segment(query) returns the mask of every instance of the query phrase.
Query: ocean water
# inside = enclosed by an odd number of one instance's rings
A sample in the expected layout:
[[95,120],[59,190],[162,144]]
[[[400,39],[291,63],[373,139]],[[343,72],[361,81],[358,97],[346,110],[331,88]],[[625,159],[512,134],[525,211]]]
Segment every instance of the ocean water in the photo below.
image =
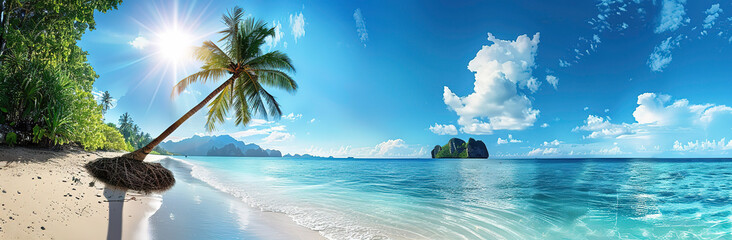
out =
[[[199,182],[199,188],[205,187],[205,198],[220,195],[236,202],[206,201],[200,209],[206,209],[195,222],[185,223],[185,230],[174,239],[198,239],[202,237],[222,239],[246,239],[269,238],[249,235],[232,210],[232,204],[239,204],[266,212],[284,213],[298,224],[316,231],[329,239],[732,239],[732,159],[565,159],[529,160],[427,159],[320,159],[189,157],[181,160],[170,160],[164,164],[173,170],[179,180],[177,188],[191,188],[179,186],[181,182]],[[151,220],[153,230],[168,227],[175,228],[167,219],[169,199],[164,194],[162,207]],[[178,198],[192,198],[184,191],[175,189]]]

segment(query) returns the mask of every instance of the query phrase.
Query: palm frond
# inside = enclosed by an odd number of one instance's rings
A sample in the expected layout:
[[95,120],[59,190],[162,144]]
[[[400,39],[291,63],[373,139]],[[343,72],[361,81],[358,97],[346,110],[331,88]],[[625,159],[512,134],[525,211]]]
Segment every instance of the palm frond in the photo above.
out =
[[281,52],[277,51],[274,51],[261,55],[251,59],[244,64],[247,65],[254,69],[269,69],[278,70],[291,73],[295,73],[295,69],[291,62],[291,59],[285,54]]
[[171,97],[175,97],[185,90],[189,85],[198,82],[205,83],[211,80],[219,79],[223,77],[228,73],[227,69],[223,69],[219,68],[220,69],[204,69],[187,77],[180,80],[173,88],[173,92],[171,93]]
[[285,73],[277,70],[270,70],[260,69],[258,70],[252,70],[257,74],[259,83],[267,86],[274,87],[284,90],[288,91],[288,92],[292,93],[296,91],[298,87],[297,83],[291,77]]
[[208,104],[209,110],[207,115],[206,128],[208,132],[215,130],[216,123],[222,123],[227,115],[229,109],[231,105],[231,97],[232,85],[228,85]]
[[225,29],[219,32],[225,35],[218,41],[224,41],[228,39],[230,40],[225,42],[225,46],[227,49],[232,47],[233,42],[232,40],[237,34],[241,20],[243,16],[244,10],[237,6],[233,8],[233,9],[222,16],[222,21],[226,27]]

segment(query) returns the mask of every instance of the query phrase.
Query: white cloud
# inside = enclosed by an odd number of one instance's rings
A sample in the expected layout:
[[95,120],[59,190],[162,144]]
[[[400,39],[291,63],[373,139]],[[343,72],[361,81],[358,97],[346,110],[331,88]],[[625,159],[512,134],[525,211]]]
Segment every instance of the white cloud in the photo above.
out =
[[[271,49],[277,46],[278,44],[282,39],[284,33],[283,33],[281,29],[282,27],[280,22],[278,21],[274,21],[273,20],[272,25],[274,28],[275,33],[274,36],[269,36],[265,38],[265,45],[269,48],[267,49]],[[286,42],[284,46],[286,49]]]
[[620,147],[618,146],[613,146],[615,147],[607,148],[602,148],[598,150],[593,150],[589,153],[592,155],[615,155],[628,154],[625,152],[621,151]]
[[639,105],[633,113],[633,115],[638,123],[643,124],[651,124],[659,126],[689,126],[694,125],[703,126],[707,126],[713,122],[715,118],[722,117],[722,115],[728,115],[732,114],[732,108],[724,105],[719,105],[707,104],[697,105],[689,104],[688,99],[680,99],[675,101],[669,105],[665,105],[671,101],[671,96],[667,95],[651,93],[645,93],[638,96],[637,104]]
[[706,140],[700,142],[699,140],[694,141],[690,141],[684,144],[679,141],[675,141],[673,147],[673,151],[688,152],[716,151],[732,150],[732,140],[726,141],[724,137],[718,141],[714,140],[710,141]]
[[611,110],[608,109],[605,109],[604,112],[607,113]]
[[549,125],[548,123],[544,123],[543,124],[542,123],[540,127],[542,128],[546,128],[550,126]]
[[607,119],[591,115],[584,121],[584,125],[574,128],[573,131],[587,131],[592,132],[584,138],[618,138],[629,135],[638,134],[642,134],[647,135],[671,129],[698,129],[702,130],[714,127],[720,124],[722,128],[729,125],[730,120],[732,120],[732,108],[725,105],[703,104],[690,104],[687,99],[679,99],[670,104],[671,100],[671,96],[662,94],[648,93],[638,95],[637,106],[633,114],[635,122],[630,124],[626,123],[618,124],[613,124]]
[[429,127],[430,131],[431,131],[436,134],[441,135],[457,135],[458,133],[457,129],[453,124],[445,125],[435,123],[435,125]]
[[586,107],[583,108],[584,111],[586,111],[590,108],[586,106]]
[[559,66],[562,67],[568,67],[572,65],[572,64],[567,61],[560,59],[559,60]]
[[295,120],[300,119],[302,118],[302,114],[297,114],[291,113],[287,115],[283,115],[282,118],[288,120],[294,121]]
[[662,5],[659,24],[655,30],[656,33],[661,33],[667,31],[675,31],[685,23],[690,20],[684,16],[686,15],[684,4],[686,3],[686,0],[663,0]]
[[291,29],[292,34],[295,40],[295,43],[297,43],[297,39],[303,36],[304,36],[305,32],[304,25],[305,27],[305,19],[302,13],[302,12],[299,13],[294,15],[292,14],[289,15],[289,22]]
[[313,123],[317,120],[314,118],[313,118],[309,121],[309,123]]
[[621,135],[630,134],[631,132],[631,126],[627,124],[613,124],[609,122],[609,120],[593,115],[589,115],[587,119],[584,121],[584,125],[576,127],[571,131],[590,131],[591,133],[583,138],[596,138],[617,137]]
[[317,156],[351,157],[366,158],[417,158],[429,157],[430,149],[417,145],[413,145],[407,144],[403,139],[391,139],[380,143],[372,147],[365,147],[355,148],[351,146],[343,146],[330,149],[326,149],[313,146],[303,151],[306,153]]
[[446,86],[444,88],[443,99],[448,108],[456,112],[459,117],[458,122],[463,132],[470,134],[492,134],[493,130],[522,130],[534,125],[540,110],[533,109],[531,101],[527,96],[519,92],[517,88],[527,89],[533,93],[538,89],[539,82],[531,75],[535,64],[534,60],[539,42],[539,32],[531,38],[525,35],[521,35],[514,41],[497,39],[490,32],[487,39],[494,43],[489,46],[483,46],[474,59],[469,62],[468,69],[475,73],[474,93],[464,97],[459,97]]
[[541,145],[544,146],[558,146],[563,143],[563,142],[556,139],[550,142],[546,142],[546,141]]
[[508,134],[508,138],[507,139],[503,139],[499,137],[497,140],[497,143],[498,145],[510,143],[519,143],[523,142],[522,140],[514,139],[512,135],[510,134]]
[[231,136],[238,139],[257,135],[261,135],[270,134],[277,131],[280,132],[284,132],[286,131],[286,127],[282,125],[277,125],[279,126],[275,126],[267,128],[249,128],[245,130],[232,133],[228,134]]
[[720,7],[719,3],[715,4],[714,4],[708,9],[705,12],[707,15],[705,19],[704,18],[703,28],[706,29],[710,29],[714,25],[715,21],[723,11]]
[[265,143],[281,142],[290,140],[294,139],[294,135],[290,134],[291,133],[284,132],[274,131],[276,132],[271,132],[268,136],[262,139]]
[[546,77],[546,81],[551,85],[553,86],[556,91],[557,87],[559,80],[558,78],[552,75],[547,75]]
[[366,28],[365,22],[365,18],[364,18],[360,9],[361,8],[357,8],[353,13],[353,17],[355,21],[358,34],[359,38],[365,48],[366,46],[366,41],[368,41],[368,32]]
[[197,95],[199,96],[203,94],[199,91],[192,89],[187,88],[182,92],[185,94],[193,95]]
[[137,49],[140,49],[140,51],[152,43],[144,37],[142,36],[138,36],[133,40],[129,42],[130,45]]
[[258,126],[271,124],[275,122],[271,121],[269,121],[262,119],[251,119],[248,125],[250,127],[254,127]]
[[680,35],[676,37],[669,37],[665,40],[661,42],[658,46],[654,47],[654,52],[649,56],[648,64],[652,71],[660,72],[671,62],[672,58],[671,50],[679,46],[680,42],[683,38],[683,35]]
[[552,155],[556,155],[560,154],[560,150],[557,148],[536,148],[527,153],[528,156],[539,156]]

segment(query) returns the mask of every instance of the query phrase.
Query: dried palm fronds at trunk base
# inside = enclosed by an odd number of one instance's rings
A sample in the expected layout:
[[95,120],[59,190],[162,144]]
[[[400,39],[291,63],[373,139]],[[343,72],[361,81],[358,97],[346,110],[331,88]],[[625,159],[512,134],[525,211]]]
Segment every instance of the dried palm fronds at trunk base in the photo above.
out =
[[175,181],[174,177],[171,171],[165,168],[160,163],[150,163],[123,157],[117,157],[113,158],[100,158],[90,162],[84,166],[92,176],[108,185],[120,188],[147,192],[166,191],[174,185]]

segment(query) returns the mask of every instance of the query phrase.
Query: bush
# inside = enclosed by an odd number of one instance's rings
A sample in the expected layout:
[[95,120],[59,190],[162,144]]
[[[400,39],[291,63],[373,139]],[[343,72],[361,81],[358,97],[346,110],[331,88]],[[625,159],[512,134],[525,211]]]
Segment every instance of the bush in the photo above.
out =
[[13,132],[8,132],[5,137],[5,143],[9,145],[10,146],[12,146],[17,143],[17,135]]
[[108,150],[121,150],[123,151],[128,150],[127,145],[123,137],[116,128],[111,127],[108,125],[102,125],[100,128],[102,134],[105,139],[103,149]]

